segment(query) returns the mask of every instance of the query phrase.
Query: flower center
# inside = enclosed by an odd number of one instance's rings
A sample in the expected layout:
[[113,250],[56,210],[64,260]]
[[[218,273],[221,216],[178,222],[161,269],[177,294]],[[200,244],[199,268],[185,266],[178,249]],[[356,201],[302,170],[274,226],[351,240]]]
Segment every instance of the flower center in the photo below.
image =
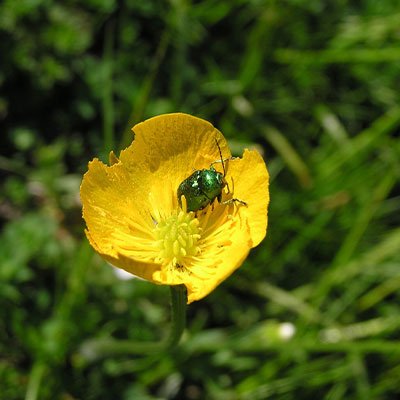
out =
[[181,210],[175,215],[173,215],[167,219],[159,222],[156,227],[158,240],[157,240],[156,244],[160,251],[160,258],[164,260],[167,263],[172,262],[173,266],[180,263],[186,257],[191,256],[195,256],[200,252],[200,248],[196,245],[200,237],[199,220],[194,217],[194,213],[192,212],[187,213]]

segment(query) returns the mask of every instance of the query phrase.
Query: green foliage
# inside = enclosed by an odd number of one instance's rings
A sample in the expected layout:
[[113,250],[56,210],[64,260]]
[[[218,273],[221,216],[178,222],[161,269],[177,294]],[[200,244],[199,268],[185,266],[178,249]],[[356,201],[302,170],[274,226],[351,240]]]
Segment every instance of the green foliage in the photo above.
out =
[[[400,123],[400,56],[399,35],[400,9],[397,0],[328,1],[316,0],[188,1],[42,0],[6,0],[0,3],[0,123],[1,127],[0,194],[0,394],[4,399],[179,399],[386,399],[400,396],[399,290],[400,286],[400,146],[398,138]],[[236,273],[202,301],[189,305],[187,331],[180,346],[170,353],[137,356],[129,345],[122,350],[117,340],[152,341],[166,337],[169,325],[168,289],[137,280],[123,281],[94,253],[84,236],[78,189],[89,160],[96,156],[106,160],[110,150],[130,144],[132,124],[149,117],[176,110],[208,119],[226,135],[235,154],[240,155],[245,147],[257,148],[265,157],[272,180],[268,236]],[[94,338],[112,346],[92,346]]]

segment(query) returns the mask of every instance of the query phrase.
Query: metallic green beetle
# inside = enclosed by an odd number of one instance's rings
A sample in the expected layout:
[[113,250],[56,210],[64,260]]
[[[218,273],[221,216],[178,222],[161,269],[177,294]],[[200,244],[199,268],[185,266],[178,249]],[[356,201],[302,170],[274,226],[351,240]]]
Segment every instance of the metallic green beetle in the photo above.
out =
[[[221,159],[213,162],[210,165],[210,169],[195,170],[195,172],[183,181],[180,184],[177,191],[177,196],[180,207],[182,207],[181,200],[181,196],[184,195],[187,203],[187,211],[197,211],[203,209],[217,198],[218,202],[222,204],[229,204],[235,202],[239,202],[247,207],[247,203],[241,200],[235,198],[222,202],[222,190],[227,185],[228,189],[229,194],[229,186],[225,179],[226,173],[224,162],[238,158],[236,157],[232,157],[225,159],[222,158],[221,150],[217,141],[216,141],[219,151]],[[215,170],[213,164],[222,162],[223,174]]]

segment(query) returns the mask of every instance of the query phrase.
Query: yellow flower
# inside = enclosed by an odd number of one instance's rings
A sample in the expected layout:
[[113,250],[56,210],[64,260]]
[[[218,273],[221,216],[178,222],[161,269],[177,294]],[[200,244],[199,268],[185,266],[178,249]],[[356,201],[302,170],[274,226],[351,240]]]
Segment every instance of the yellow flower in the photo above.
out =
[[[182,208],[178,206],[177,187],[196,170],[209,169],[212,162],[220,159],[217,140],[224,158],[232,157],[227,142],[219,131],[206,121],[189,115],[179,113],[158,116],[138,124],[133,129],[135,136],[133,143],[121,152],[119,161],[111,151],[109,167],[96,158],[89,163],[89,170],[84,176],[80,192],[83,205],[83,216],[87,225],[86,235],[94,249],[108,262],[146,280],[159,284],[174,285],[185,285],[188,293],[188,303],[203,298],[240,266],[252,248],[258,245],[265,237],[267,225],[267,209],[269,201],[268,174],[263,158],[255,151],[244,150],[243,157],[225,162],[230,193],[226,187],[223,191],[222,202],[234,197],[246,202],[247,206],[236,202],[221,205],[217,201],[198,212],[187,212],[185,197],[182,197]],[[222,173],[222,163],[216,163],[214,167]]]

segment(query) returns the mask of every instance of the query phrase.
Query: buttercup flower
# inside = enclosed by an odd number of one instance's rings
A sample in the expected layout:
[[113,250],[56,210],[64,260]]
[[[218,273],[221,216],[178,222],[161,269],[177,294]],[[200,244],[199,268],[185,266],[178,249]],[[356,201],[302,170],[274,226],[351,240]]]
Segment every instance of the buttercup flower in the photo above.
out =
[[[225,162],[226,175],[225,179],[229,186],[223,189],[221,204],[216,200],[202,210],[187,212],[186,199],[182,195],[180,208],[177,196],[177,189],[182,181],[188,178],[194,170],[209,169],[211,163],[220,159],[218,144],[224,159],[232,157],[227,142],[219,131],[206,121],[189,115],[179,113],[158,116],[138,124],[133,129],[135,136],[131,145],[121,152],[119,159],[111,151],[109,167],[96,158],[89,163],[89,170],[84,176],[80,192],[83,205],[83,217],[87,225],[86,234],[90,243],[103,259],[115,266],[156,284],[186,285],[189,303],[204,297],[241,265],[251,249],[259,244],[265,236],[267,225],[267,209],[269,201],[268,174],[263,158],[255,151],[245,150],[242,158],[233,159]],[[238,202],[222,204],[233,197],[246,202],[247,206]],[[215,163],[214,168],[222,173],[222,163]]]

